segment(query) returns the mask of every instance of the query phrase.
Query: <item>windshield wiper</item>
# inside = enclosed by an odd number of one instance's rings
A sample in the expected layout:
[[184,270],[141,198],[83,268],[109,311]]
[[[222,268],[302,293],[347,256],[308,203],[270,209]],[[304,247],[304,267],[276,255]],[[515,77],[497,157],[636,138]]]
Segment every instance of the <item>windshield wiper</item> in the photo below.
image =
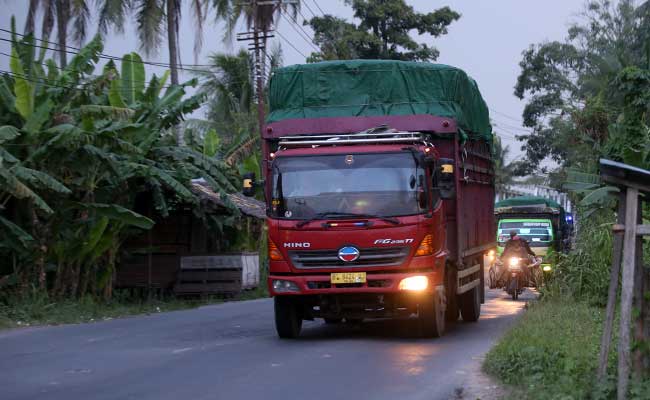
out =
[[315,214],[314,216],[308,219],[298,222],[295,226],[299,228],[311,222],[319,219],[340,217],[344,218],[348,217],[357,218],[373,218],[380,219],[387,222],[397,225],[400,223],[398,219],[392,217],[388,217],[370,214],[362,214],[343,212],[323,212]]

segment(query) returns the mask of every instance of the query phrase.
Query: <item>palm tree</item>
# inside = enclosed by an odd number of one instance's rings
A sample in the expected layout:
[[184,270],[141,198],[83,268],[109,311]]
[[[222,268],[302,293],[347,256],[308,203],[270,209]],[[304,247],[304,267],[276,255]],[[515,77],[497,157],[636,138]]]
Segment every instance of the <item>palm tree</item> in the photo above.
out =
[[85,40],[87,35],[87,29],[90,16],[90,10],[86,0],[30,0],[28,7],[27,17],[24,31],[26,35],[35,33],[35,21],[39,11],[43,13],[41,31],[40,35],[45,43],[47,42],[55,26],[57,31],[57,45],[61,67],[67,66],[67,41],[71,22],[73,29],[72,35],[74,40],[80,47]]
[[506,163],[506,158],[510,151],[509,146],[503,147],[500,137],[494,133],[493,138],[493,144],[492,148],[494,164],[495,186],[497,193],[507,188],[514,180],[514,173],[515,163]]
[[[119,32],[124,31],[125,17],[129,12],[135,12],[136,26],[140,48],[147,56],[155,55],[159,49],[163,33],[167,31],[167,41],[172,84],[179,84],[178,72],[180,60],[179,47],[179,30],[183,0],[101,0],[99,11],[99,27],[101,33],[106,33],[111,26]],[[196,58],[202,46],[203,27],[210,7],[210,0],[189,0],[195,21],[195,38],[194,53]]]
[[[235,0],[213,0],[214,7],[216,8],[217,18],[224,20],[227,24],[225,40],[230,41],[234,32],[237,23],[240,19],[244,20],[246,27],[250,30],[256,27],[262,32],[262,53],[254,55],[259,59],[266,60],[266,55],[267,33],[276,25],[276,21],[282,13],[290,13],[291,18],[295,19],[300,6],[300,0],[295,0],[291,2],[280,0],[271,3],[267,1],[262,4],[257,4],[257,0],[252,0],[248,2]],[[262,76],[266,75],[264,62],[260,63]]]

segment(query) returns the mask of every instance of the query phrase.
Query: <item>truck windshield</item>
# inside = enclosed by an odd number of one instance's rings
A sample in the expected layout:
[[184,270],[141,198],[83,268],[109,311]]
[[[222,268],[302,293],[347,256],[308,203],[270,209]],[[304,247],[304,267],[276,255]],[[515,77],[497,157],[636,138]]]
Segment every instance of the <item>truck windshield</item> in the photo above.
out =
[[553,239],[552,225],[550,220],[500,220],[498,227],[498,245],[503,247],[509,238],[509,233],[514,230],[521,237],[528,241],[531,247],[547,247]]
[[425,170],[418,167],[411,153],[398,153],[366,154],[348,154],[317,156],[278,157],[273,163],[271,211],[271,215],[278,218],[305,220],[320,214],[355,214],[374,215],[387,217],[394,216],[413,215],[421,212],[417,199],[417,190],[424,190]]

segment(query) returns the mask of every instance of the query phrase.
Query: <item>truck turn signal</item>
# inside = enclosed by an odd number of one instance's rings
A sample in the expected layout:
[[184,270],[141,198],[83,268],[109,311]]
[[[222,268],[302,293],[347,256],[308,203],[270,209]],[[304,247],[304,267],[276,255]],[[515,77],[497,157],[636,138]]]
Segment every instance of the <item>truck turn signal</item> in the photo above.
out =
[[273,261],[283,261],[284,259],[281,252],[280,251],[273,241],[269,239],[268,242],[268,251],[269,259]]
[[432,255],[433,253],[433,235],[431,234],[427,234],[423,239],[419,245],[415,253],[416,258],[418,256]]

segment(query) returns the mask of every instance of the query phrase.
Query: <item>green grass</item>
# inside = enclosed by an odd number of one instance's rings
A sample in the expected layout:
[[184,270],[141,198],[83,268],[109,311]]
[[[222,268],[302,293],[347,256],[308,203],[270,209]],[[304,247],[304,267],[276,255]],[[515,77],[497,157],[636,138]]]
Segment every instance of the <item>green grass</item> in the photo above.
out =
[[[604,382],[595,382],[604,314],[604,309],[565,297],[557,297],[531,303],[528,310],[518,322],[487,355],[484,365],[485,371],[512,386],[521,398],[534,400],[551,399],[607,399],[615,397],[614,381],[611,376]],[[650,381],[631,387],[630,399],[650,399]],[[612,346],[610,366],[614,367],[616,347]]]
[[110,302],[100,301],[90,298],[75,300],[66,299],[62,300],[54,300],[43,295],[35,294],[22,299],[12,298],[0,299],[0,330],[12,328],[40,325],[55,325],[93,322],[136,315],[151,314],[177,310],[190,309],[205,305],[231,301],[248,300],[269,297],[265,279],[257,289],[245,291],[231,298],[212,297],[189,299],[180,299],[172,297],[147,301],[139,298],[128,297],[119,293]]
[[60,300],[56,301],[42,295],[34,295],[21,299],[5,299],[0,305],[0,329],[38,325],[51,325],[92,322],[140,314],[150,314],[191,308],[206,304],[222,301],[217,299],[199,300],[159,299],[148,301],[117,296],[114,300],[106,302],[98,301],[91,298],[87,298],[76,300]]

